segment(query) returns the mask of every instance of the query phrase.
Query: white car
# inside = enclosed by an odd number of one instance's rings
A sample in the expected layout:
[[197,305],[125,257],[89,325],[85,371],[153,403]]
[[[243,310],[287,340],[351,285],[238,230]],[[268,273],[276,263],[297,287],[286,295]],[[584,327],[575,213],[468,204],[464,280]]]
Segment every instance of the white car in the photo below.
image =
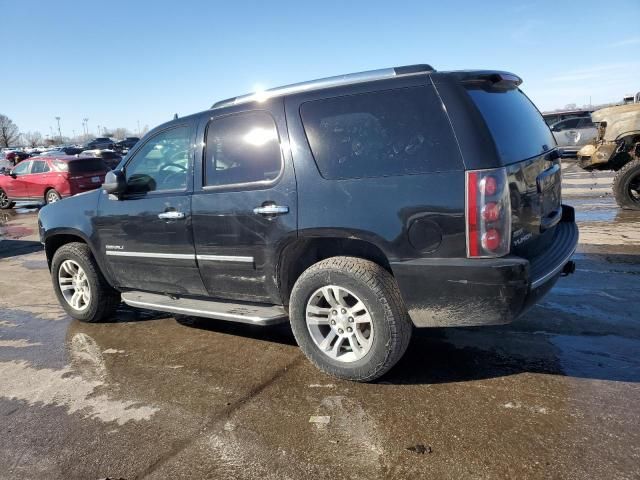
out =
[[576,117],[563,120],[552,125],[550,128],[558,145],[563,151],[563,156],[576,156],[578,151],[597,137],[597,127],[592,121],[590,117]]

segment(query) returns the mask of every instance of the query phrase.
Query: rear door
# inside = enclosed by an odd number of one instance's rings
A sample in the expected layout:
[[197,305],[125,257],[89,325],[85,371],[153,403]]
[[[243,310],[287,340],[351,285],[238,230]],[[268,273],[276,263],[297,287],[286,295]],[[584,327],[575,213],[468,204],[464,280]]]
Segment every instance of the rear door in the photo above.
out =
[[554,125],[552,129],[553,134],[558,146],[573,146],[576,144],[576,140],[578,136],[578,126],[582,120],[578,118],[571,118]]
[[597,134],[597,128],[592,121],[590,117],[583,117],[580,121],[577,128],[578,134],[578,138],[576,142],[576,146],[583,146],[587,144],[596,138]]
[[44,192],[48,182],[48,174],[50,170],[46,160],[33,160],[30,174],[24,178],[28,181],[27,186],[27,193],[29,197],[36,198],[40,198],[44,199]]
[[238,110],[216,114],[216,110],[202,117],[198,130],[204,146],[197,160],[195,187],[192,201],[194,237],[198,262],[203,281],[209,294],[217,298],[275,303],[281,303],[275,279],[280,249],[297,234],[297,191],[286,127],[282,99],[276,99],[262,105],[260,110]]

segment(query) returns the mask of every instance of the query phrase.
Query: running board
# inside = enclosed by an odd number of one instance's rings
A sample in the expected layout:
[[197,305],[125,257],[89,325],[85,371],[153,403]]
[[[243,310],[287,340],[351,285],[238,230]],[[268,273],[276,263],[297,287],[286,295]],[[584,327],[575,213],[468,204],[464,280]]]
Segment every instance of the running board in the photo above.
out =
[[122,301],[129,306],[180,314],[258,325],[270,325],[287,322],[287,314],[282,306],[262,304],[238,303],[175,297],[138,291],[128,291],[121,294]]

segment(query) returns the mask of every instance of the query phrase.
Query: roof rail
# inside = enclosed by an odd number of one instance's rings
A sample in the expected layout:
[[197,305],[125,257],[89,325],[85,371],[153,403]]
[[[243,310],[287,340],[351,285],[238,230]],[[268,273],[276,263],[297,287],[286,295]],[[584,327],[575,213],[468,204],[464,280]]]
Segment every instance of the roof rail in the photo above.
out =
[[270,98],[307,91],[317,90],[322,88],[359,83],[369,81],[395,77],[396,76],[420,73],[428,73],[436,70],[428,64],[417,64],[366,71],[348,74],[329,77],[288,85],[222,100],[217,102],[212,105],[211,109],[215,109],[256,101],[264,101]]

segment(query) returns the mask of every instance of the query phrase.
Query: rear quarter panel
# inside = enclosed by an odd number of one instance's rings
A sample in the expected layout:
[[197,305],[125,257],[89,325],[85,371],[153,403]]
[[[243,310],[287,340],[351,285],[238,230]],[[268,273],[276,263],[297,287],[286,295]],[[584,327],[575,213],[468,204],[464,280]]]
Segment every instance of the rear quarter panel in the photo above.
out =
[[[370,92],[390,88],[399,88],[430,84],[427,76],[420,76],[395,81],[388,87],[382,82],[366,85],[353,85],[335,92],[315,92],[288,97],[285,101],[287,120],[299,192],[298,207],[299,235],[309,237],[332,237],[364,240],[377,246],[384,252],[390,262],[408,259],[430,257],[453,257],[465,255],[464,192],[464,174],[457,144],[453,143],[451,151],[455,161],[460,162],[459,170],[421,174],[368,178],[330,180],[323,178],[317,167],[306,137],[299,110],[302,103],[320,98]],[[415,248],[409,240],[409,229],[418,219],[431,228],[429,245],[422,249]]]

